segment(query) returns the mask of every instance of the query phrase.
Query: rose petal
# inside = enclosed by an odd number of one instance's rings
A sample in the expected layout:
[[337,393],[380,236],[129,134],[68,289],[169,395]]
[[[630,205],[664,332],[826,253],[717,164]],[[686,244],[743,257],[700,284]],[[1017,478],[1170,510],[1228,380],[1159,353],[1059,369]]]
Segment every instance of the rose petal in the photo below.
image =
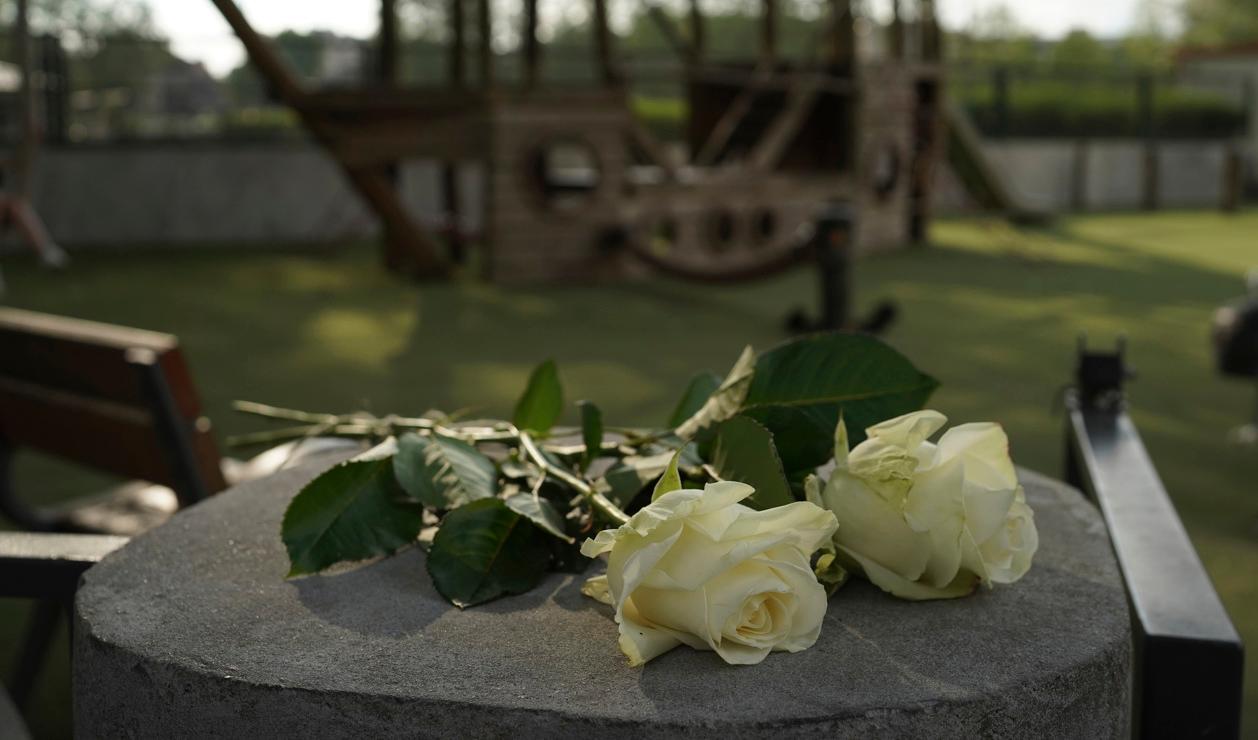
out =
[[944,458],[958,456],[965,461],[967,481],[972,481],[990,489],[1013,489],[1018,483],[1016,471],[1009,454],[1009,443],[1006,433],[999,424],[985,422],[959,425],[948,430],[939,441],[940,453]]
[[835,515],[839,525],[834,539],[837,544],[859,553],[910,580],[915,580],[921,576],[930,557],[930,541],[928,536],[913,529],[899,509],[875,494],[864,482],[836,469],[827,485],[825,495],[827,506]]
[[947,417],[937,411],[927,409],[906,414],[874,425],[865,429],[868,437],[899,446],[907,450],[912,451],[947,423]]
[[608,579],[606,575],[602,575],[592,577],[586,580],[581,589],[582,594],[607,605],[614,605],[614,601],[608,583]]
[[924,582],[908,580],[856,552],[839,548],[848,556],[854,559],[860,565],[869,581],[895,596],[910,600],[926,600],[955,598],[968,595],[974,591],[977,580],[972,574],[960,573],[953,582],[940,589]]

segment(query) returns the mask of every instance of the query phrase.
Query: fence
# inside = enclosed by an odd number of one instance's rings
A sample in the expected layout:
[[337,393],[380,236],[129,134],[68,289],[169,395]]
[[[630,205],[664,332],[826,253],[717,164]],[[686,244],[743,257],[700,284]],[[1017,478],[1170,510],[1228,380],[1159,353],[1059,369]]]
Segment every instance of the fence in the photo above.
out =
[[949,66],[951,94],[964,105],[983,135],[995,138],[1020,137],[1103,138],[1225,138],[1243,135],[1255,111],[1254,79],[1239,75],[1183,70],[1154,71],[1107,66],[998,65],[960,61]]

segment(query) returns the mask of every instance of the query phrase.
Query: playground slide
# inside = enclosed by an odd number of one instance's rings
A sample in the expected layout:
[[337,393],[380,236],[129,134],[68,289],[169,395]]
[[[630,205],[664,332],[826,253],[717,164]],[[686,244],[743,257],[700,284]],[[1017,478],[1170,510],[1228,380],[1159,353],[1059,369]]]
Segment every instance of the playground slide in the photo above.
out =
[[1021,203],[997,167],[989,159],[982,149],[982,137],[973,124],[965,110],[955,101],[949,101],[944,107],[944,112],[947,135],[947,158],[956,175],[972,198],[984,209],[1000,212],[1014,222],[1042,222],[1048,219],[1048,214],[1037,212]]

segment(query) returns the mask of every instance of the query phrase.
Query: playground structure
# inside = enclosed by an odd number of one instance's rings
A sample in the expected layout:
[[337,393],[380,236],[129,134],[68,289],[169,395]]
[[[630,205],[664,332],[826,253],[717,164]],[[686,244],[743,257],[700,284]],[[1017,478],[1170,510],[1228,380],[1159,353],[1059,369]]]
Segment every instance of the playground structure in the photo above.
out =
[[[572,280],[625,275],[651,268],[695,279],[726,280],[760,277],[802,259],[801,235],[828,205],[847,204],[857,216],[847,242],[859,250],[886,248],[922,238],[929,215],[931,174],[941,151],[942,96],[938,30],[931,0],[920,0],[912,24],[902,16],[899,1],[888,31],[887,58],[874,62],[859,57],[851,0],[831,0],[818,32],[816,59],[787,61],[778,51],[776,1],[762,0],[759,47],[748,60],[716,62],[705,54],[704,14],[692,0],[686,32],[656,7],[651,14],[682,59],[689,116],[685,131],[688,154],[682,162],[636,121],[608,22],[607,0],[590,0],[596,85],[579,88],[541,85],[542,44],[538,35],[538,0],[522,0],[522,83],[508,86],[495,79],[494,26],[490,0],[449,0],[449,80],[442,87],[404,87],[399,84],[396,0],[382,0],[375,84],[351,90],[305,91],[267,41],[255,31],[232,0],[213,0],[244,45],[252,62],[278,99],[296,111],[305,127],[337,162],[383,223],[388,267],[420,277],[440,277],[465,256],[464,235],[454,226],[445,229],[447,250],[402,207],[394,182],[398,162],[411,158],[438,160],[443,166],[443,208],[451,225],[461,222],[455,174],[459,163],[481,162],[486,188],[479,260],[488,279],[510,282]],[[476,34],[466,33],[473,15]]]
[[[7,148],[0,160],[0,231],[16,230],[23,244],[32,250],[43,263],[51,267],[63,267],[69,258],[51,237],[31,202],[30,192],[34,165],[41,141],[42,130],[35,78],[42,77],[46,88],[49,79],[57,76],[50,67],[64,58],[48,54],[54,47],[43,37],[33,39],[29,24],[29,0],[16,0],[12,33],[12,41],[16,62],[6,72],[0,95],[9,99],[4,106],[14,114],[3,134]],[[40,57],[36,60],[36,40]],[[0,279],[0,293],[4,282]]]

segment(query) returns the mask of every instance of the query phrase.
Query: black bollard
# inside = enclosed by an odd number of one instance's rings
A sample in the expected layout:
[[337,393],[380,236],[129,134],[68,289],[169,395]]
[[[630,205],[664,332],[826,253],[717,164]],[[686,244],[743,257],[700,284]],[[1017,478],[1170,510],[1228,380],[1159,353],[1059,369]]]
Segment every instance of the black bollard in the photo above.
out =
[[803,310],[796,310],[787,318],[787,329],[793,333],[823,330],[840,330],[848,328],[851,302],[851,249],[854,227],[854,215],[851,207],[845,204],[830,204],[820,215],[815,224],[810,246],[816,260],[819,283],[819,317],[815,320],[810,319]]

